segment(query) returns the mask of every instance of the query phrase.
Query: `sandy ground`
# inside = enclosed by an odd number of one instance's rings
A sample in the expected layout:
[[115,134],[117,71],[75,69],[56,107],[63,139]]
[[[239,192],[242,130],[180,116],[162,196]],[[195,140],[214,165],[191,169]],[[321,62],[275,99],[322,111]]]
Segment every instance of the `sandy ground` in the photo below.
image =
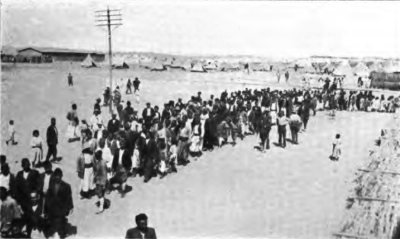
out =
[[[179,168],[177,174],[169,175],[162,180],[154,179],[145,185],[140,178],[131,178],[127,183],[134,188],[123,200],[115,191],[108,197],[111,201],[111,208],[100,215],[96,215],[95,198],[81,201],[78,196],[78,180],[75,167],[80,148],[78,143],[69,144],[64,136],[67,125],[66,114],[71,102],[77,102],[79,118],[90,118],[95,98],[101,96],[108,69],[82,69],[77,65],[60,64],[56,65],[19,65],[15,67],[3,66],[1,84],[1,153],[6,154],[13,173],[19,172],[21,158],[29,156],[29,143],[33,129],[39,129],[43,139],[51,117],[56,117],[60,136],[59,155],[64,158],[57,166],[64,170],[64,180],[72,185],[75,209],[69,221],[78,227],[78,237],[124,237],[126,229],[134,226],[134,215],[143,212],[149,215],[149,225],[155,227],[160,238],[220,238],[224,237],[281,238],[332,238],[331,233],[337,230],[344,211],[345,200],[349,193],[356,170],[363,162],[390,116],[384,113],[339,112],[335,119],[330,119],[325,112],[318,112],[316,117],[310,119],[308,130],[299,136],[300,145],[289,145],[286,149],[276,147],[277,135],[275,127],[271,134],[272,147],[267,154],[262,154],[253,148],[258,145],[258,138],[250,136],[233,148],[229,145],[205,154],[197,161],[193,160],[188,166]],[[205,98],[212,94],[219,95],[224,90],[232,91],[238,89],[260,87],[289,88],[299,84],[300,74],[296,74],[290,81],[291,85],[284,83],[277,84],[275,73],[258,73],[247,76],[242,73],[187,73],[173,70],[169,72],[152,72],[136,69],[113,71],[115,79],[139,77],[142,82],[140,105],[134,102],[133,106],[142,108],[147,101],[158,105],[181,96],[185,101],[200,90]],[[339,162],[333,162],[328,159],[331,152],[333,136],[338,132],[342,134],[343,146],[343,155]],[[9,119],[14,119],[19,145],[7,147],[4,143]],[[66,76],[70,70],[74,76],[75,86],[68,89]],[[103,114],[108,115],[108,110],[103,107]],[[134,98],[124,95],[125,101]]]

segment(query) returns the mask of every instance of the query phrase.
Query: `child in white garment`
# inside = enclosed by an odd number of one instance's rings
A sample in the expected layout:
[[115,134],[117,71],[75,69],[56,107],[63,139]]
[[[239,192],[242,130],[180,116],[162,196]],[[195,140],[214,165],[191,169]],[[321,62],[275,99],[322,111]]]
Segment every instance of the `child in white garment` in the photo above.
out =
[[333,142],[333,146],[331,159],[334,161],[338,161],[341,154],[341,141],[340,136],[341,138],[340,134],[336,134],[336,136]]
[[39,136],[39,132],[38,130],[34,130],[33,132],[33,136],[30,142],[32,156],[32,165],[35,167],[39,166],[42,162],[43,156],[43,141],[41,137]]
[[9,137],[6,141],[7,146],[11,141],[11,145],[15,145],[18,144],[15,140],[15,135],[16,133],[14,125],[14,121],[12,120],[9,121],[8,133]]

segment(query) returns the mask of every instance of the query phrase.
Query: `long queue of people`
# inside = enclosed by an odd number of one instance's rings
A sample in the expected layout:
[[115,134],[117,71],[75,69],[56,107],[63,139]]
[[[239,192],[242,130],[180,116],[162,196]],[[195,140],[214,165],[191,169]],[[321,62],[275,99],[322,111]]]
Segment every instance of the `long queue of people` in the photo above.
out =
[[[395,98],[385,100],[382,96],[379,104],[384,106],[377,108],[371,103],[364,106],[364,102],[373,102],[377,98],[370,92],[348,92],[328,89],[318,90],[299,90],[295,89],[279,91],[270,89],[254,90],[247,89],[230,93],[223,91],[218,99],[211,95],[209,100],[203,100],[200,92],[185,103],[181,99],[165,103],[161,113],[157,106],[151,107],[151,103],[147,103],[145,108],[140,113],[132,107],[128,100],[125,109],[120,101],[115,101],[117,111],[106,124],[102,118],[100,100],[95,103],[93,114],[89,121],[78,119],[77,105],[73,104],[66,117],[69,122],[67,136],[70,143],[79,142],[81,149],[77,162],[76,172],[80,180],[79,191],[82,200],[96,195],[99,199],[96,204],[98,208],[97,213],[101,213],[110,206],[110,201],[104,197],[117,188],[123,198],[131,187],[126,184],[129,177],[143,176],[145,182],[156,176],[162,177],[178,171],[178,165],[186,165],[190,162],[189,157],[197,159],[205,152],[229,144],[235,147],[238,138],[243,140],[247,135],[257,135],[260,139],[261,152],[266,152],[270,147],[270,133],[273,127],[277,127],[279,146],[286,148],[287,127],[289,127],[293,145],[299,143],[298,135],[301,130],[306,131],[311,112],[315,115],[318,110],[342,110],[393,111],[396,105]],[[19,174],[19,183],[15,183],[2,161],[1,185],[8,194],[8,198],[16,198],[16,203],[22,206],[23,214],[28,215],[33,204],[33,198],[39,197],[50,213],[52,207],[60,207],[64,212],[52,227],[54,231],[65,227],[66,217],[73,207],[69,186],[63,186],[65,191],[60,199],[60,194],[51,195],[58,198],[53,205],[46,205],[46,196],[50,187],[59,187],[61,179],[52,181],[53,177],[61,178],[63,172],[59,169],[51,171],[51,162],[57,162],[58,131],[56,125],[56,119],[52,118],[46,133],[46,140],[48,147],[47,157],[43,158],[43,141],[39,135],[39,131],[35,129],[31,143],[31,157],[22,160],[23,169]],[[43,180],[30,180],[27,175],[36,170],[30,168],[31,164],[35,167],[44,166]],[[24,218],[26,226],[34,220]],[[23,196],[14,193],[18,191],[24,191]],[[60,229],[60,233],[65,236],[64,229]]]
[[[212,95],[209,100],[202,101],[201,92],[191,98],[186,104],[179,98],[177,102],[171,101],[164,104],[164,109],[160,112],[157,106],[151,108],[151,103],[147,103],[141,114],[132,107],[129,101],[124,109],[121,102],[116,102],[117,114],[113,114],[107,125],[103,122],[100,112],[100,101],[94,106],[94,113],[88,125],[85,121],[82,131],[82,154],[78,160],[78,174],[81,181],[81,194],[83,198],[88,197],[95,191],[100,199],[99,204],[99,212],[103,212],[105,203],[104,194],[118,188],[123,198],[128,190],[126,183],[129,177],[143,176],[145,182],[158,175],[162,178],[169,173],[177,172],[177,165],[186,165],[190,162],[189,156],[195,159],[201,156],[204,151],[210,151],[215,148],[230,144],[234,147],[238,138],[242,139],[248,135],[255,134],[260,136],[262,152],[270,148],[269,134],[273,126],[277,125],[280,147],[286,147],[286,130],[289,125],[293,143],[298,144],[298,134],[301,130],[306,131],[311,112],[317,113],[318,104],[323,104],[322,108],[337,109],[347,109],[351,104],[355,94],[351,93],[348,101],[343,101],[344,91],[337,92],[325,91],[304,91],[295,89],[286,91],[272,91],[268,88],[261,90],[250,90],[238,91],[229,93],[225,90],[217,99]],[[324,97],[330,100],[324,103]]]

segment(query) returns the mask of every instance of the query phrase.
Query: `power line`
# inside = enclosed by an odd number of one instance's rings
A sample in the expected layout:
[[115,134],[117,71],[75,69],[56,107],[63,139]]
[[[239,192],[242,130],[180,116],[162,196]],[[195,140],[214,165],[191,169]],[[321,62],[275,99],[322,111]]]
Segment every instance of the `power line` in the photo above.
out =
[[96,26],[102,27],[103,26],[107,26],[108,31],[109,51],[109,61],[110,93],[111,98],[110,101],[110,114],[112,114],[113,113],[112,108],[113,100],[112,76],[112,45],[111,36],[112,29],[111,31],[111,26],[116,26],[114,29],[122,25],[122,17],[121,10],[119,9],[114,9],[110,10],[108,7],[107,10],[103,10],[95,11],[95,18]]

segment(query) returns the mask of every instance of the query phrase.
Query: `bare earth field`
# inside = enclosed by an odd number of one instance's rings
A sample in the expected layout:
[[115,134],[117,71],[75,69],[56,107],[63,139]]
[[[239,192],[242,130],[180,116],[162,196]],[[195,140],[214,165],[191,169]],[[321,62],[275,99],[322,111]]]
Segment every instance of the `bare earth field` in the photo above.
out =
[[[101,96],[108,73],[107,68],[83,69],[78,65],[57,64],[51,65],[3,65],[1,80],[1,153],[6,154],[13,173],[19,171],[21,158],[29,156],[29,143],[32,131],[38,128],[45,141],[45,133],[51,117],[56,117],[60,136],[59,155],[64,158],[57,166],[64,170],[64,180],[72,185],[74,197],[74,214],[69,217],[70,222],[78,227],[78,237],[91,238],[122,238],[127,228],[135,226],[134,215],[143,212],[148,215],[150,226],[155,227],[159,238],[241,238],[245,237],[260,238],[332,238],[331,233],[337,230],[344,211],[345,201],[357,168],[361,166],[390,115],[383,113],[339,112],[335,119],[330,119],[325,112],[318,112],[316,117],[310,119],[308,131],[299,135],[300,145],[289,145],[286,149],[276,147],[273,143],[278,141],[275,127],[271,134],[272,148],[264,155],[254,149],[259,140],[254,136],[249,136],[233,148],[229,145],[205,154],[197,161],[191,160],[189,166],[178,168],[178,174],[172,174],[161,180],[153,179],[145,185],[140,178],[129,178],[128,183],[134,189],[123,199],[115,192],[108,196],[111,201],[111,208],[96,216],[95,197],[90,200],[80,200],[77,191],[79,182],[75,170],[76,158],[80,152],[80,143],[69,144],[64,136],[67,125],[66,114],[71,102],[77,102],[79,118],[90,118],[96,98]],[[287,88],[300,84],[301,74],[296,74],[290,81],[291,85],[276,83],[275,72],[246,75],[242,73],[188,73],[173,70],[169,72],[150,72],[144,69],[113,70],[115,79],[140,77],[141,83],[141,101],[139,105],[135,102],[132,106],[142,108],[147,101],[158,105],[181,96],[185,102],[199,91],[203,92],[204,100],[211,94],[220,95],[221,91],[260,87]],[[342,133],[343,153],[339,162],[329,161],[333,138],[336,133]],[[19,144],[15,146],[5,146],[9,119],[14,119]],[[67,85],[67,75],[70,70],[73,74],[75,86],[70,89]],[[103,117],[108,118],[108,110],[103,107]],[[124,95],[125,101],[133,97]]]

